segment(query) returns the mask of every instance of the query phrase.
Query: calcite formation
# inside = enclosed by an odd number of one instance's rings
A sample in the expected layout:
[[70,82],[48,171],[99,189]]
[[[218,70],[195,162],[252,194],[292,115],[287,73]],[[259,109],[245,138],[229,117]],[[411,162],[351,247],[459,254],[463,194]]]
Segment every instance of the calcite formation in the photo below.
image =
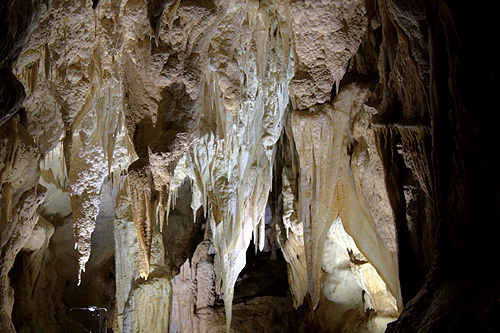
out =
[[341,218],[345,228],[355,240],[362,252],[378,270],[378,271],[401,306],[401,301],[399,287],[397,265],[385,243],[378,234],[376,226],[360,184],[359,173],[355,173],[356,168],[352,157],[360,147],[354,147],[354,138],[348,122],[358,112],[357,107],[362,106],[368,89],[364,89],[358,84],[353,83],[344,87],[335,98],[331,105],[326,104],[309,111],[301,111],[292,113],[292,129],[299,158],[301,181],[299,185],[300,211],[302,216],[304,244],[308,271],[308,290],[311,295],[314,307],[318,304],[320,295],[321,260],[326,234],[337,217]]
[[[94,11],[86,7],[72,8],[69,13],[62,14],[63,3],[55,2],[43,7],[28,49],[19,60],[16,69],[19,80],[30,90],[23,105],[28,114],[38,120],[39,125],[30,129],[40,151],[61,159],[60,166],[44,162],[43,179],[50,188],[69,195],[71,206],[80,277],[91,254],[91,238],[99,211],[103,184],[108,177],[123,190],[118,197],[128,202],[127,215],[118,221],[134,220],[137,241],[127,238],[117,243],[116,252],[127,256],[117,260],[117,269],[128,271],[127,254],[122,249],[136,242],[138,259],[131,267],[137,267],[141,277],[146,279],[157,270],[151,267],[152,252],[162,251],[163,245],[155,241],[155,225],[168,223],[171,201],[183,177],[189,176],[193,184],[192,208],[203,207],[215,249],[214,269],[217,289],[225,302],[227,330],[230,326],[233,289],[239,274],[245,265],[246,252],[252,239],[261,252],[266,241],[265,209],[273,183],[273,170],[279,139],[292,108],[311,108],[311,114],[322,115],[321,106],[328,100],[333,82],[338,85],[347,67],[347,62],[359,44],[367,23],[366,10],[361,2],[350,8],[348,4],[307,3],[304,8],[280,2],[225,2],[203,5],[151,1],[145,6],[140,3],[92,3]],[[285,205],[299,209],[293,230],[281,235],[286,258],[290,263],[290,280],[296,308],[301,305],[307,292],[313,297],[313,308],[317,306],[321,292],[321,256],[326,233],[335,218],[333,209],[326,222],[315,222],[325,217],[305,216],[310,201],[320,205],[325,199],[316,194],[314,199],[304,196],[308,184],[315,182],[308,173],[310,160],[301,153],[308,149],[297,134],[289,137],[299,145],[298,172],[301,176],[301,194],[292,198],[284,187]],[[131,283],[140,277],[127,274],[117,279],[119,305],[118,312],[128,314],[118,320],[120,329],[153,325],[137,313],[143,290],[160,282],[165,310],[170,302],[171,273],[155,277],[151,283],[132,288]],[[340,161],[346,130],[336,130],[331,122],[319,120],[319,126],[336,133],[334,153],[325,157]],[[333,57],[328,47],[335,41],[338,50],[350,50]],[[386,281],[390,281],[386,272],[397,267],[387,268],[376,262]],[[319,23],[311,27],[306,15],[318,15]],[[11,202],[9,183],[5,182],[7,205]],[[345,14],[343,19],[331,17],[331,13],[337,10]],[[174,171],[183,154],[188,154],[178,172]],[[297,262],[291,254],[297,251],[306,256]],[[349,111],[344,115],[342,128],[346,129]],[[392,280],[390,286],[397,297],[398,288]],[[337,178],[337,172],[333,172],[324,183]],[[124,237],[123,231],[116,230],[115,239]],[[46,114],[45,109],[55,110],[56,116]],[[309,288],[296,287],[307,280]],[[58,21],[57,29],[52,29],[51,21]],[[126,169],[126,182],[119,176]],[[51,153],[61,146],[62,154]],[[45,134],[49,129],[55,133],[49,137]],[[340,200],[353,200],[341,194]],[[51,212],[48,204],[43,211]]]
[[1,135],[3,161],[0,176],[2,182],[1,239],[1,250],[0,254],[2,265],[0,271],[0,330],[13,330],[14,328],[10,319],[10,314],[14,304],[13,290],[10,285],[9,273],[14,264],[16,257],[30,237],[38,221],[37,210],[44,200],[46,193],[46,188],[38,183],[38,178],[41,173],[37,162],[39,157],[35,144],[24,127],[19,121],[18,117],[14,115],[2,128]]
[[[109,309],[109,327],[118,332],[267,330],[392,331],[476,327],[464,320],[466,310],[457,310],[461,299],[475,305],[483,301],[491,308],[485,317],[472,312],[479,328],[490,330],[499,287],[491,278],[488,259],[495,252],[498,212],[499,167],[493,125],[485,121],[488,103],[498,93],[496,40],[482,43],[465,36],[469,26],[466,6],[448,1],[246,0],[113,0],[69,2],[58,0],[5,0],[0,8],[0,111],[0,331],[32,331],[38,323],[43,330],[87,329],[85,320],[68,317],[69,308],[96,305],[79,303],[94,300]],[[494,31],[487,20],[471,27],[474,32]],[[464,292],[475,281],[482,281],[491,295],[472,285],[474,297]],[[459,263],[476,261],[482,269],[463,271]],[[267,280],[267,284],[251,283],[252,278]],[[451,319],[454,310],[464,315]]]
[[284,114],[287,109],[288,85],[293,74],[293,61],[290,54],[290,38],[288,25],[272,3],[266,4],[251,1],[247,3],[234,3],[228,10],[211,42],[213,49],[209,54],[209,67],[217,70],[207,72],[205,87],[205,112],[200,121],[200,138],[193,143],[190,152],[190,160],[194,167],[195,178],[202,194],[205,209],[211,209],[209,214],[214,243],[217,250],[215,261],[218,291],[222,293],[226,305],[227,327],[229,331],[234,284],[245,263],[246,252],[252,238],[259,249],[263,249],[265,237],[264,212],[272,185],[272,169],[274,148],[281,132]]

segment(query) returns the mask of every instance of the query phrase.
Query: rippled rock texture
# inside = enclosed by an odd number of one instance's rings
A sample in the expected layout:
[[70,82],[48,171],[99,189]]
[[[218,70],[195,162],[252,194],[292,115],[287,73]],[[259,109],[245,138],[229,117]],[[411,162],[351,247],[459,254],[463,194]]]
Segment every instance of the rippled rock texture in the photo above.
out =
[[217,331],[402,331],[494,330],[500,290],[493,271],[500,214],[498,141],[492,116],[498,91],[498,30],[492,9],[442,0],[293,1],[289,0],[135,0],[69,1],[55,0],[5,0],[0,8],[0,95],[0,331],[65,331],[70,326],[83,331],[91,324],[75,317],[69,319],[70,308],[95,305],[108,308],[108,327],[116,332]]

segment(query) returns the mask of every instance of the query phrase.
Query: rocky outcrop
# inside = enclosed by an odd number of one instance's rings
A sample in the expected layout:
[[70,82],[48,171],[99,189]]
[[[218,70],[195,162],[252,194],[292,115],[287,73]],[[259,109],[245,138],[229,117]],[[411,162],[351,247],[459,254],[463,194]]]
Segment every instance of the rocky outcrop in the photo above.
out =
[[0,6],[0,15],[5,18],[0,25],[0,71],[2,78],[0,85],[0,183],[1,190],[0,201],[0,255],[1,259],[0,272],[0,330],[9,332],[15,330],[11,318],[11,314],[14,304],[14,293],[10,282],[9,273],[19,252],[23,249],[38,222],[38,215],[36,210],[43,201],[47,190],[37,182],[40,174],[39,163],[39,153],[33,140],[26,129],[27,121],[25,112],[20,108],[25,95],[23,86],[12,73],[12,66],[25,47],[38,18],[40,1],[27,2],[17,1],[5,1]]
[[32,139],[28,134],[24,126],[20,124],[18,116],[14,116],[3,125],[0,134],[2,143],[1,150],[3,161],[0,176],[2,186],[1,219],[1,253],[2,265],[0,269],[0,328],[4,331],[13,331],[14,327],[10,317],[14,301],[13,289],[10,284],[9,273],[14,264],[16,257],[28,241],[39,219],[37,210],[45,198],[46,188],[38,184],[40,172],[38,165],[39,154]]
[[[491,271],[486,258],[497,251],[493,247],[492,235],[497,233],[498,225],[489,222],[499,218],[498,189],[498,159],[489,153],[498,142],[493,133],[493,126],[486,113],[498,88],[495,57],[498,52],[498,41],[489,39],[483,32],[498,31],[488,13],[475,7],[467,8],[461,4],[445,1],[408,3],[400,1],[385,1],[381,8],[384,45],[384,60],[381,72],[385,94],[381,104],[382,115],[379,121],[389,134],[384,136],[385,147],[390,148],[385,155],[387,180],[391,187],[393,206],[397,216],[400,244],[406,244],[406,249],[401,246],[400,257],[404,300],[407,304],[398,322],[391,326],[390,331],[404,331],[416,329],[426,331],[474,329],[485,331],[494,331],[491,320],[498,310],[492,299],[498,296],[497,283],[490,281]],[[471,270],[464,267],[464,262],[474,262],[478,269]],[[472,305],[483,308],[478,313],[467,306]],[[479,63],[484,64],[479,72],[475,69]]]

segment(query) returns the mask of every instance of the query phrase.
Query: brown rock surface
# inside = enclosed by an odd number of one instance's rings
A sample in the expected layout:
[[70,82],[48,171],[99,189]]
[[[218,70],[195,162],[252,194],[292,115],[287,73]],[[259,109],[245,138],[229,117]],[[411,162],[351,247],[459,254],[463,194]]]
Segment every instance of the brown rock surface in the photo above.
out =
[[[65,331],[69,324],[69,308],[95,305],[108,308],[108,327],[116,332],[189,331],[385,331],[395,332],[477,330],[494,332],[500,294],[492,260],[496,257],[500,215],[500,166],[496,122],[492,120],[499,91],[498,74],[499,45],[494,10],[483,6],[445,0],[317,0],[146,0],[87,0],[72,2],[57,0],[4,0],[0,5],[0,332]],[[72,327],[87,329],[85,320],[73,318]]]

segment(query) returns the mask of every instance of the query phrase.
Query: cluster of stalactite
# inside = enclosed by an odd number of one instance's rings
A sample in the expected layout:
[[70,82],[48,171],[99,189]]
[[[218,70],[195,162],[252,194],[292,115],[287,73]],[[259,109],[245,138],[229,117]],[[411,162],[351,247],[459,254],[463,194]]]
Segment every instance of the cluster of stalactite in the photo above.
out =
[[[40,214],[64,205],[57,197],[69,197],[80,282],[91,255],[92,239],[106,186],[112,186],[116,199],[114,226],[118,322],[119,330],[168,329],[178,280],[173,280],[178,271],[196,276],[196,264],[182,265],[191,255],[206,256],[197,243],[210,242],[214,257],[212,265],[214,289],[225,302],[226,330],[230,331],[234,287],[246,263],[247,250],[253,240],[256,251],[279,247],[286,261],[289,284],[295,309],[305,304],[326,314],[331,303],[341,309],[328,328],[341,330],[348,322],[376,332],[398,317],[406,305],[400,320],[391,327],[395,331],[416,325],[442,328],[450,311],[431,302],[443,298],[450,285],[478,279],[494,290],[493,296],[479,292],[472,300],[492,303],[498,288],[489,278],[488,257],[495,253],[493,240],[497,230],[499,169],[493,125],[487,121],[488,103],[498,90],[496,57],[498,42],[465,38],[467,8],[444,1],[333,1],[229,0],[193,2],[176,0],[122,1],[88,1],[85,6],[70,6],[62,1],[34,1],[8,0],[0,5],[1,16],[7,18],[0,26],[0,168],[1,206],[0,329],[15,330],[10,316],[15,299],[9,275],[19,251],[45,251],[53,230]],[[190,203],[181,205],[189,214],[172,218],[178,192],[188,188]],[[465,260],[482,263],[477,273],[465,272],[456,264]],[[423,323],[419,316],[444,312],[445,316]],[[479,34],[491,25],[488,20],[471,28]],[[39,271],[40,254],[29,257],[37,263],[33,271]],[[481,327],[490,327],[484,316],[477,316]],[[182,232],[183,242],[175,243],[175,232]],[[360,316],[342,317],[354,309]],[[486,70],[470,70],[482,62]],[[457,291],[455,299],[471,299]],[[34,237],[37,226],[46,232]],[[269,204],[272,217],[265,215]],[[205,222],[203,238],[200,223]]]

